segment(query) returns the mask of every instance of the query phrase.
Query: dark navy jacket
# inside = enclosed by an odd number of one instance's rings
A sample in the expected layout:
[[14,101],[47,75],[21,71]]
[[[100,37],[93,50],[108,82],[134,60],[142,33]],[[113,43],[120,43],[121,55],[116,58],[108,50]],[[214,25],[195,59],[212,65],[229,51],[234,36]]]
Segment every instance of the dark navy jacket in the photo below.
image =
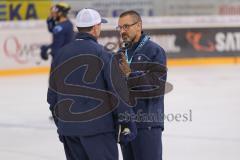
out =
[[[103,64],[102,69],[98,75],[94,83],[87,83],[83,81],[87,67],[81,67],[73,71],[65,80],[66,83],[73,85],[80,85],[88,87],[112,92],[118,97],[116,93],[115,94],[115,89],[121,89],[126,91],[125,95],[128,97],[128,90],[126,82],[123,76],[119,76],[117,86],[113,87],[110,74],[112,67],[111,63],[113,58],[113,54],[108,52],[104,50],[103,46],[97,43],[96,39],[88,33],[78,33],[75,40],[65,46],[59,51],[58,56],[54,60],[52,64],[52,72],[60,65],[75,57],[83,55],[90,55],[98,57],[102,60]],[[109,132],[115,132],[116,124],[118,123],[116,118],[119,113],[131,112],[131,108],[129,108],[126,104],[119,100],[118,108],[112,112],[101,117],[90,121],[84,122],[65,122],[61,120],[55,118],[56,125],[58,129],[58,133],[61,135],[74,136],[74,135],[81,136],[92,135]],[[96,100],[90,98],[78,96],[75,96],[59,93],[54,90],[50,87],[48,90],[48,95],[47,100],[50,105],[50,110],[53,112],[56,106],[56,104],[62,100],[70,98],[75,101],[71,109],[72,113],[85,112],[95,108],[100,102]],[[50,78],[50,83],[58,85],[58,76],[54,80],[51,73]],[[101,67],[96,62],[95,69]]]
[[[138,128],[155,127],[160,127],[164,130],[164,96],[161,96],[157,98],[143,99],[138,99],[137,104],[133,109],[135,113],[137,125]],[[128,50],[128,57],[132,57],[133,55],[132,63],[151,62],[155,62],[160,64],[164,66],[166,66],[166,58],[165,51],[157,44],[150,40],[147,41],[143,47],[134,53],[134,52],[139,44],[143,39],[146,35],[142,33],[140,40],[129,49]],[[156,78],[166,81],[166,76],[168,75],[161,76],[157,73],[154,73],[150,76],[159,76],[159,77]],[[136,76],[140,76],[137,74],[132,73],[131,75],[130,73],[130,78]],[[148,81],[147,79],[145,85],[148,85]],[[130,67],[132,67],[131,64]]]
[[53,58],[55,57],[59,49],[68,43],[73,40],[74,33],[73,30],[73,25],[70,20],[66,20],[66,21],[56,24],[52,30],[53,37],[52,44],[50,46],[51,50],[51,54]]

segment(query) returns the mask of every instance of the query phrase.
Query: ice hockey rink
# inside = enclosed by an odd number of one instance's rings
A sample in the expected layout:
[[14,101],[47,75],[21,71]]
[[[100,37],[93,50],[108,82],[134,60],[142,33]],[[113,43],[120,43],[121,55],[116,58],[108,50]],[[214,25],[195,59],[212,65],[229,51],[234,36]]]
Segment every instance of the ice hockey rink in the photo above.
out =
[[[164,160],[238,160],[240,157],[240,101],[239,97],[240,93],[240,65],[217,65],[213,66],[169,67],[168,82],[172,83],[174,87],[173,91],[167,94],[165,100],[165,112],[166,114],[165,129],[163,136],[163,154]],[[0,84],[1,105],[0,120],[0,160],[64,160],[65,158],[62,144],[58,140],[56,129],[53,123],[48,119],[50,114],[46,100],[46,96],[48,76],[46,73],[42,75],[0,77]],[[174,119],[173,117],[179,114],[186,116],[185,120]]]

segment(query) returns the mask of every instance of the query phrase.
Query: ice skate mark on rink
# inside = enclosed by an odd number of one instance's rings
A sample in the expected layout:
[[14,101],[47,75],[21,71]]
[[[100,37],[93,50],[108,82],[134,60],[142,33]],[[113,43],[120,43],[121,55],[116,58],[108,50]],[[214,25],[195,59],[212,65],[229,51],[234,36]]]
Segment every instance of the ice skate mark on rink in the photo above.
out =
[[41,126],[32,125],[20,124],[3,123],[0,123],[0,128],[17,128],[26,129],[30,129],[45,130],[51,130],[55,129],[53,127]]
[[39,160],[37,159],[46,160],[53,160],[58,158],[54,157],[53,157],[45,155],[39,154],[28,152],[19,151],[11,149],[0,148],[0,153],[6,153],[16,156],[20,156],[21,158],[19,159],[23,159],[23,155],[25,158],[34,158],[34,160]]
[[234,142],[238,143],[240,142],[240,138],[223,137],[219,137],[213,136],[215,137],[208,136],[210,137],[204,136],[196,136],[182,135],[166,134],[165,133],[165,137],[169,138],[180,139],[198,140],[214,141],[229,142]]
[[[215,141],[219,141],[234,142],[238,143],[240,142],[240,138],[223,137],[219,137],[203,136],[195,136],[185,135],[169,134],[165,134],[165,137],[171,138],[182,139],[187,139],[198,140]],[[4,123],[0,123],[0,128],[11,128],[28,129],[45,130],[55,130],[55,128],[54,127],[38,126],[29,125],[23,124],[18,124]]]

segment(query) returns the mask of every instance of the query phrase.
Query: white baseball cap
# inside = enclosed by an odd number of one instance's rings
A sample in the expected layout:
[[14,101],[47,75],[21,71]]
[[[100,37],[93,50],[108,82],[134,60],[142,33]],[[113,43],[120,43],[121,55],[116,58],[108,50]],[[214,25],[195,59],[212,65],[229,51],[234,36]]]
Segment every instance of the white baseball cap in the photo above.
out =
[[90,27],[100,23],[107,23],[107,20],[102,18],[101,18],[100,14],[95,10],[93,9],[89,9],[83,8],[85,9],[80,10],[77,15],[76,20],[76,26],[79,27]]

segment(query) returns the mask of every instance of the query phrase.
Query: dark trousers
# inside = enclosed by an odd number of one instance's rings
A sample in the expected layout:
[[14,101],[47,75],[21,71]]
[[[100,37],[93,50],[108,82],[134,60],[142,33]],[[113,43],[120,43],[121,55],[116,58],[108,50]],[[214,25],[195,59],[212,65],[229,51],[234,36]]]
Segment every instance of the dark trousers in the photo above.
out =
[[118,150],[116,141],[115,136],[115,134],[111,133],[104,133],[106,134],[101,134],[93,136],[86,136],[82,137],[76,136],[61,136],[61,141],[63,142],[64,146],[65,153],[67,160],[118,160]]
[[136,139],[135,139],[130,143],[127,145],[121,145],[121,147],[123,155],[123,159],[126,160],[162,160],[162,129],[160,128],[145,128],[143,129],[138,129],[138,133]]

